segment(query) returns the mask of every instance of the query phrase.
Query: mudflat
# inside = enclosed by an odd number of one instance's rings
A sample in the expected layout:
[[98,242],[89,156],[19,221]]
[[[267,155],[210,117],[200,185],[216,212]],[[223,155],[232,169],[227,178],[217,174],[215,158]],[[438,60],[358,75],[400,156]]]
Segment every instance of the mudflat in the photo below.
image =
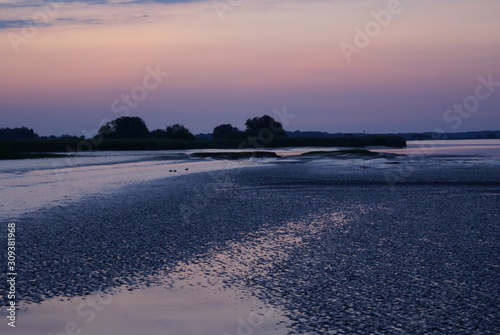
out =
[[[220,289],[237,289],[280,310],[287,319],[286,334],[496,334],[500,330],[499,303],[500,247],[499,243],[500,167],[495,164],[452,162],[445,164],[419,163],[404,171],[393,160],[380,163],[332,164],[325,158],[305,160],[273,162],[260,166],[193,174],[133,184],[110,194],[88,196],[78,202],[22,215],[16,220],[18,259],[18,301],[26,308],[41,308],[49,301],[128,289],[139,294],[152,286],[168,288],[184,278],[176,277],[174,269],[183,264],[204,263],[188,271],[197,278],[206,278]],[[391,182],[390,173],[399,173],[398,183]],[[241,331],[257,330],[257,321],[251,329],[239,326]],[[36,306],[28,302],[43,303]]]

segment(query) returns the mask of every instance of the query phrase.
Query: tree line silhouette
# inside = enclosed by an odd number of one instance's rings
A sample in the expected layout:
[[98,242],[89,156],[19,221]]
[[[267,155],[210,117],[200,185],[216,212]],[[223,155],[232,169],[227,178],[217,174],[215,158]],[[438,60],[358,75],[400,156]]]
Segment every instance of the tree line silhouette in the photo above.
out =
[[139,117],[121,117],[107,123],[99,129],[98,134],[92,138],[88,138],[66,135],[60,136],[40,137],[31,129],[25,127],[12,129],[8,128],[0,129],[0,159],[10,159],[34,157],[40,157],[39,153],[71,153],[97,150],[110,151],[133,150],[176,150],[199,149],[236,149],[274,147],[360,147],[373,146],[406,147],[406,140],[400,136],[384,135],[369,135],[334,137],[304,136],[298,137],[292,132],[289,137],[282,124],[269,115],[264,115],[260,117],[249,118],[245,123],[245,129],[241,130],[230,124],[222,124],[215,127],[210,137],[205,134],[193,135],[183,124],[174,124],[161,129],[150,131],[143,120]]
[[[162,129],[158,129],[150,131],[141,117],[130,117],[124,116],[111,121],[107,123],[99,129],[97,136],[101,136],[106,139],[145,139],[149,138],[162,139],[183,140],[192,141],[198,138],[182,124],[175,124]],[[286,137],[282,124],[269,115],[265,115],[261,117],[256,117],[248,119],[245,124],[246,128],[243,132],[230,124],[222,124],[215,127],[212,133],[212,138],[216,140],[228,140],[243,139],[248,136],[258,136],[263,129],[271,129],[275,130],[275,137]],[[58,140],[81,139],[83,138],[71,135],[53,136],[40,136],[31,129],[24,127],[19,128],[0,128],[0,140],[35,140],[39,139],[48,140]]]
[[[109,122],[100,128],[98,136],[101,136],[106,139],[143,139],[150,138],[180,140],[194,141],[197,138],[183,124],[176,124],[169,126],[164,129],[157,129],[150,132],[145,123],[140,117],[128,117],[124,116]],[[282,124],[269,115],[264,116],[251,118],[247,120],[245,124],[246,128],[243,132],[230,124],[222,124],[217,126],[213,129],[212,136],[214,140],[228,140],[243,139],[249,136],[257,136],[262,135],[265,130],[272,130],[275,137],[286,137]]]

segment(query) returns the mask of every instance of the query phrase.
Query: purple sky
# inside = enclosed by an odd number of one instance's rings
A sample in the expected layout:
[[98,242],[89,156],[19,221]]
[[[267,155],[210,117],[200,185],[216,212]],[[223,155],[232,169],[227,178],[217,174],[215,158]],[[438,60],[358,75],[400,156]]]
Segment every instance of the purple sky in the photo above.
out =
[[500,2],[496,0],[391,1],[299,1],[227,0],[142,2],[138,1],[46,2],[42,5],[32,0],[0,0],[0,47],[2,80],[0,86],[0,127],[30,127],[41,135],[60,134],[89,135],[107,121],[125,115],[138,116],[144,119],[151,130],[177,123],[183,124],[195,133],[210,132],[220,123],[230,123],[242,129],[246,119],[284,109],[296,116],[284,127],[288,130],[313,130],[333,132],[423,132],[440,128],[450,132],[500,128]]

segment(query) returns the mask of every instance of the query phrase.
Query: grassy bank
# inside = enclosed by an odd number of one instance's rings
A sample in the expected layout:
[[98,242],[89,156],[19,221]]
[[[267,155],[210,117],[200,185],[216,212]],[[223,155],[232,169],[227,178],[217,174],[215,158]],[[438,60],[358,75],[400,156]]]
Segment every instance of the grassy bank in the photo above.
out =
[[0,160],[10,160],[27,159],[31,159],[50,158],[57,158],[68,157],[72,155],[59,154],[49,153],[15,153],[9,152],[11,153],[0,153]]
[[102,151],[131,151],[154,150],[176,150],[199,149],[256,149],[266,147],[318,147],[361,147],[372,146],[405,147],[407,142],[402,138],[395,136],[368,136],[364,137],[322,138],[276,138],[266,146],[257,140],[199,140],[191,141],[156,139],[148,139],[112,140],[108,139],[94,143],[89,140],[70,139],[66,140],[36,140],[14,141],[0,141],[0,158],[6,159],[25,158],[35,157],[37,153],[67,152],[67,153],[97,150]]

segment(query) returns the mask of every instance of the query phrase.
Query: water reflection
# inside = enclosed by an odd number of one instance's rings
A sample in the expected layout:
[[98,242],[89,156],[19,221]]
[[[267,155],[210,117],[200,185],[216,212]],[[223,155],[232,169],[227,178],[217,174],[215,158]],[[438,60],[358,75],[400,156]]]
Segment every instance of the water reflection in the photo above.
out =
[[[0,218],[6,221],[24,213],[51,206],[79,200],[88,195],[110,193],[128,184],[147,181],[169,177],[216,170],[222,170],[255,165],[255,162],[248,161],[234,162],[230,165],[226,162],[214,161],[185,161],[181,162],[163,161],[145,161],[141,162],[83,166],[52,169],[35,169],[18,174],[13,171],[0,173],[0,191],[2,195],[1,214]],[[24,160],[20,163],[37,165],[36,160]],[[176,169],[177,173],[169,172]],[[47,161],[59,160],[51,159]]]
[[234,242],[222,247],[215,247],[209,252],[193,258],[188,263],[180,263],[172,268],[165,269],[164,274],[151,279],[155,283],[151,287],[130,291],[123,287],[112,294],[104,294],[75,298],[65,301],[54,299],[46,301],[39,305],[27,305],[18,315],[18,326],[14,329],[7,329],[1,333],[6,335],[61,334],[78,333],[92,335],[135,335],[140,333],[179,335],[217,335],[239,334],[286,335],[291,322],[277,305],[269,303],[265,297],[265,287],[251,286],[251,279],[257,276],[262,279],[273,267],[285,265],[292,251],[302,248],[313,239],[319,239],[325,231],[334,229],[340,232],[349,229],[348,223],[341,214],[332,212],[317,216],[311,216],[296,222],[290,222],[281,227],[265,228],[248,235],[240,242]]
[[372,149],[372,151],[384,152],[408,155],[455,155],[464,156],[469,155],[493,157],[500,158],[500,139],[485,140],[481,139],[479,140],[440,140],[434,141],[430,140],[422,141],[407,141],[407,148],[397,149],[388,149],[384,148]]

